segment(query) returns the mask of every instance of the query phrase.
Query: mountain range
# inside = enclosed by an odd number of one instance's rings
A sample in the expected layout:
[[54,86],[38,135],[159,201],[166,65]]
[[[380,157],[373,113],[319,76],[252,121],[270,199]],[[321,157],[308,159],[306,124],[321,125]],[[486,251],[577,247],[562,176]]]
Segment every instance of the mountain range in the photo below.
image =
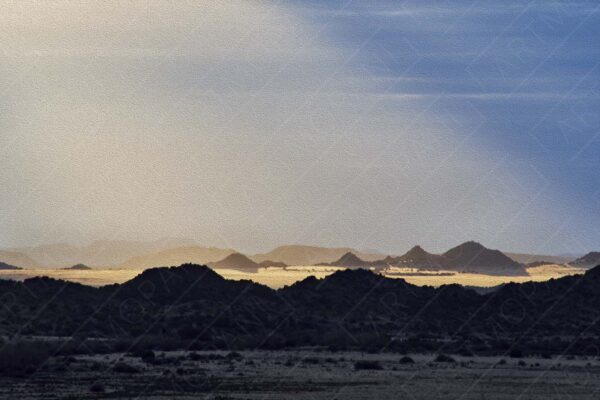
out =
[[[201,246],[188,239],[164,239],[151,242],[121,241],[97,241],[85,246],[77,246],[61,244],[16,248],[0,252],[0,262],[24,268],[63,268],[76,264],[83,264],[93,267],[113,267],[137,269],[144,269],[161,266],[191,263],[212,265],[218,268],[232,268],[253,272],[257,267],[247,261],[263,266],[268,265],[278,266],[291,265],[327,265],[349,267],[372,266],[378,268],[392,266],[479,272],[494,274],[513,275],[523,274],[524,268],[517,264],[528,264],[541,262],[554,263],[567,260],[565,257],[504,253],[497,250],[490,250],[475,242],[466,242],[442,254],[431,254],[417,245],[401,256],[386,256],[372,252],[363,252],[344,247],[332,248],[298,245],[280,246],[267,253],[244,255],[247,259],[237,265],[230,260],[225,262],[226,257],[239,252],[233,249]],[[575,266],[592,266],[600,258],[591,253],[571,263]]]
[[135,338],[152,342],[154,347],[225,348],[275,348],[305,346],[326,346],[332,349],[355,348],[406,351],[431,351],[442,346],[449,351],[466,351],[484,354],[511,349],[517,346],[527,352],[565,352],[582,354],[594,350],[600,335],[600,267],[590,269],[584,275],[571,276],[540,283],[507,284],[490,293],[481,294],[458,285],[448,285],[437,288],[411,285],[402,279],[387,278],[368,270],[350,269],[338,271],[322,279],[311,277],[277,290],[249,281],[227,280],[206,266],[188,264],[183,266],[148,269],[128,282],[96,288],[47,278],[32,278],[22,282],[0,281],[0,296],[11,298],[0,310],[0,335],[28,335],[98,337],[110,339]]
[[328,266],[351,267],[365,267],[372,266],[381,268],[390,267],[404,267],[439,270],[440,269],[464,272],[482,273],[496,275],[528,275],[525,266],[513,260],[498,250],[491,250],[476,242],[470,241],[457,246],[440,255],[429,253],[419,246],[415,246],[402,256],[396,257],[389,256],[383,259],[369,262],[361,259],[351,252],[345,254],[335,262],[323,264]]
[[[98,240],[84,246],[78,246],[62,243],[9,249],[9,251],[19,255],[22,259],[18,262],[11,263],[22,267],[65,267],[80,263],[93,267],[99,267],[116,266],[123,263],[132,258],[182,246],[192,245],[193,241],[186,239],[175,239],[167,238],[153,241]],[[11,262],[4,258],[4,255],[0,251],[0,261]]]
[[[80,263],[93,267],[147,268],[188,263],[208,264],[219,261],[231,254],[236,253],[235,249],[202,246],[189,239],[174,239],[168,238],[150,242],[111,240],[96,241],[86,246],[77,246],[66,244],[55,244],[15,248],[9,249],[4,251],[0,250],[0,261],[16,266],[28,268],[62,268]],[[351,251],[359,255],[364,260],[374,260],[380,258],[379,254],[362,252],[349,248],[330,248],[314,246],[294,245],[278,247],[267,253],[258,254],[248,256],[256,263],[268,261],[272,264],[277,262],[289,265],[312,265],[316,263],[334,261],[347,252]]]

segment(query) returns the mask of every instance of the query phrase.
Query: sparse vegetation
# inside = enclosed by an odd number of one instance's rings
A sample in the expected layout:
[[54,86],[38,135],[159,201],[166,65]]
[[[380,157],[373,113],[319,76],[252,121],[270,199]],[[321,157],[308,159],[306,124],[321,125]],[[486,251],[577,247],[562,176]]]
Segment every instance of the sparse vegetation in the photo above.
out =
[[231,351],[233,352],[229,352],[226,357],[229,360],[234,360],[239,361],[243,359],[244,358],[243,355],[235,351]]
[[514,348],[516,349],[512,349],[509,354],[509,357],[514,358],[522,358],[524,355],[522,350],[518,348]]
[[0,375],[17,377],[29,375],[39,370],[50,358],[50,353],[47,345],[41,342],[23,342],[9,343],[0,345]]
[[444,363],[455,363],[456,361],[455,359],[448,355],[444,354],[438,354],[434,360],[435,362]]
[[105,391],[105,386],[100,382],[94,382],[90,387],[90,392],[95,393],[104,393]]
[[112,370],[115,372],[119,373],[136,374],[140,372],[140,369],[130,364],[123,362],[118,362],[113,366]]
[[362,360],[355,362],[354,367],[355,370],[382,370],[383,368],[380,362],[375,360]]

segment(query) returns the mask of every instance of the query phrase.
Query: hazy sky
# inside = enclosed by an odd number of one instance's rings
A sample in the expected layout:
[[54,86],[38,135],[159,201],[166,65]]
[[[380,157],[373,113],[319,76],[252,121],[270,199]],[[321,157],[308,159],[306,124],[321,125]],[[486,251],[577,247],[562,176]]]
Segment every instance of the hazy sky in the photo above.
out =
[[345,245],[401,254],[416,242],[436,252],[472,238],[494,248],[517,251],[562,253],[600,250],[600,45],[600,5],[595,1],[389,1],[198,2],[164,1],[65,2],[11,1],[0,4],[0,248],[54,242],[84,243],[96,239],[151,239],[163,237],[191,237],[205,244],[232,247],[251,252],[289,243]]

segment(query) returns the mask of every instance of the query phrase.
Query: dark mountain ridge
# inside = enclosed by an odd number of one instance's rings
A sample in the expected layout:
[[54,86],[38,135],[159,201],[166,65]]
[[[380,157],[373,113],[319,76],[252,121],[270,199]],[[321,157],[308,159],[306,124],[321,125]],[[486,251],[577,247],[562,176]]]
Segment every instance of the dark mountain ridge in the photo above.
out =
[[411,285],[402,279],[391,279],[364,269],[338,271],[323,279],[311,277],[277,290],[249,281],[227,280],[207,266],[188,264],[182,266],[147,270],[128,282],[97,288],[46,278],[32,278],[22,282],[0,281],[0,295],[5,300],[0,311],[0,335],[82,336],[111,338],[155,338],[160,343],[167,341],[174,346],[246,348],[264,347],[325,346],[332,348],[383,348],[401,351],[430,351],[442,345],[457,351],[465,346],[482,353],[508,348],[516,344],[553,352],[585,352],[590,340],[596,344],[600,336],[600,266],[583,274],[537,283],[507,284],[486,295],[458,285],[435,287]]

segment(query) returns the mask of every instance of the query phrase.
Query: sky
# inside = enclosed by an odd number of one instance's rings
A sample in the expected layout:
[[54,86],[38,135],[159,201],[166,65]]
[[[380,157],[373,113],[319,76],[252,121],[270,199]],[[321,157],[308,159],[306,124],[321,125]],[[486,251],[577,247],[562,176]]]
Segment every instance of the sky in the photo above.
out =
[[437,252],[471,239],[507,251],[559,254],[600,250],[600,45],[600,4],[594,1],[273,1],[177,2],[163,1],[65,2],[11,1],[0,4],[0,248],[59,242],[82,244],[98,239],[150,240],[165,237],[187,237],[205,244],[257,252],[292,243],[358,247],[399,255],[416,243]]

